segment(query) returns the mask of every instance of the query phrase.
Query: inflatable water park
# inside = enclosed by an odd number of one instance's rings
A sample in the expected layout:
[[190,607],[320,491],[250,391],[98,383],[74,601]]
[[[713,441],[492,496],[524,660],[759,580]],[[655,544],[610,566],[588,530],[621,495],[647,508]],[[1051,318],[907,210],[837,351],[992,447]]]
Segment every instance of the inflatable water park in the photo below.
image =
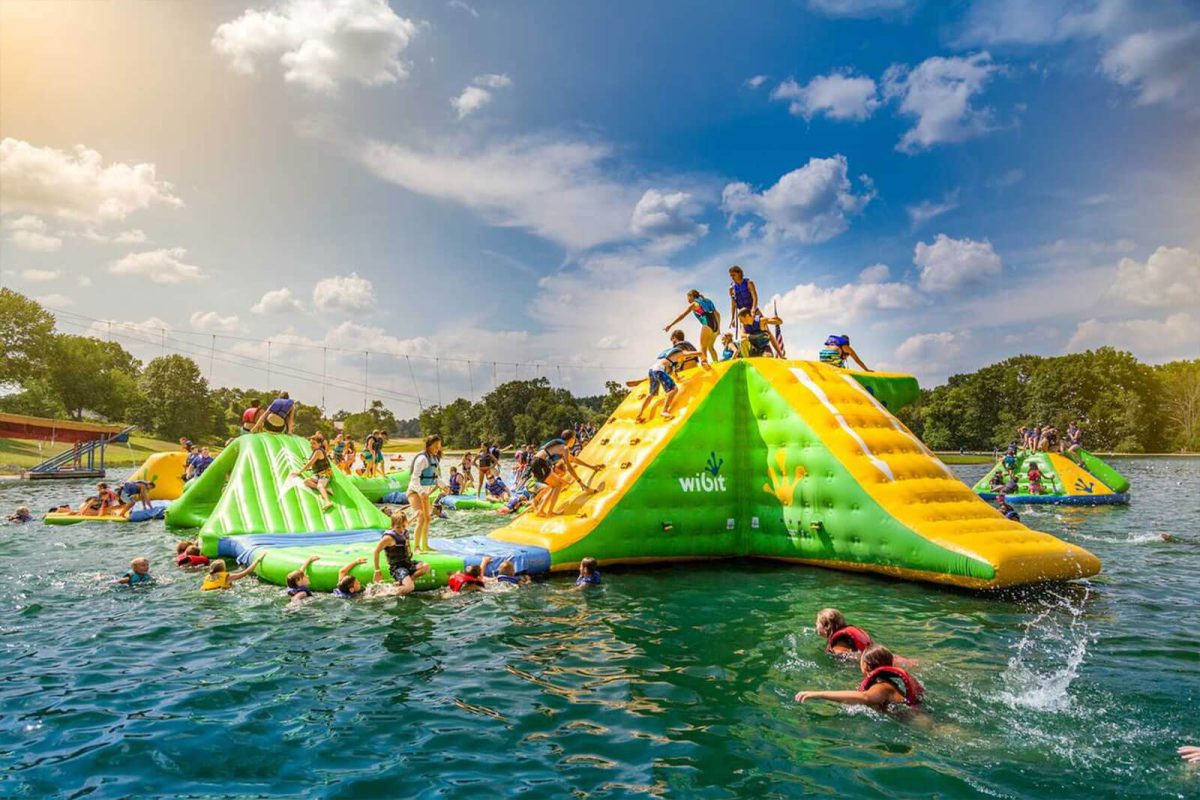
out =
[[[420,556],[432,569],[418,581],[418,588],[434,588],[468,565],[509,560],[524,574],[572,571],[587,557],[605,565],[672,564],[704,559],[756,558],[889,576],[971,589],[990,589],[1089,577],[1101,571],[1100,561],[1088,551],[1010,520],[959,479],[893,415],[918,397],[917,380],[908,375],[851,371],[818,362],[757,358],[735,360],[690,370],[682,380],[672,417],[637,417],[649,390],[645,382],[636,387],[580,453],[581,460],[602,466],[585,483],[564,489],[554,516],[519,515],[486,536],[430,540],[434,551]],[[196,530],[203,555],[229,557],[247,565],[261,559],[257,574],[278,585],[312,556],[321,557],[309,570],[313,590],[332,591],[340,569],[358,558],[369,559],[389,519],[375,504],[403,489],[407,474],[361,479],[333,471],[330,507],[295,474],[311,454],[306,439],[285,434],[258,433],[237,437],[165,510],[166,525],[175,530]],[[374,573],[368,562],[351,573],[367,584]]]
[[1092,453],[1079,449],[1076,461],[1062,453],[1038,451],[1023,451],[1005,456],[975,484],[974,490],[983,500],[993,501],[1002,496],[1011,504],[1098,505],[1125,504],[1129,502],[1130,482],[1114,468]]

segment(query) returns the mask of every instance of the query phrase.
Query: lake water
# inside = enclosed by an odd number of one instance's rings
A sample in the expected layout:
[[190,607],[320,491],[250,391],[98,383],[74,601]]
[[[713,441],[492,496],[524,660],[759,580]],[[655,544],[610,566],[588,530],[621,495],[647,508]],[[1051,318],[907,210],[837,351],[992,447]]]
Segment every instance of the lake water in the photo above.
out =
[[[607,572],[604,589],[578,594],[560,577],[514,593],[442,599],[432,594],[351,602],[324,596],[298,610],[285,611],[282,590],[248,579],[223,595],[198,593],[199,576],[172,567],[174,537],[157,522],[140,525],[0,526],[0,797],[444,797],[471,791],[481,796],[755,798],[818,794],[863,797],[1200,797],[1200,772],[1180,764],[1175,747],[1200,740],[1200,459],[1129,459],[1116,462],[1135,484],[1129,508],[1020,509],[1026,523],[1088,548],[1104,560],[1104,573],[1085,583],[998,598],[827,570],[746,562]],[[812,618],[822,606],[835,606],[897,652],[918,660],[935,726],[929,730],[861,710],[791,700],[799,688],[854,688],[856,672],[823,656]],[[26,503],[36,511],[82,494],[84,487],[2,482],[0,510]],[[107,582],[144,553],[159,581],[149,590],[116,589]],[[481,532],[496,518],[464,511],[435,533]],[[954,467],[971,484],[984,467]]]

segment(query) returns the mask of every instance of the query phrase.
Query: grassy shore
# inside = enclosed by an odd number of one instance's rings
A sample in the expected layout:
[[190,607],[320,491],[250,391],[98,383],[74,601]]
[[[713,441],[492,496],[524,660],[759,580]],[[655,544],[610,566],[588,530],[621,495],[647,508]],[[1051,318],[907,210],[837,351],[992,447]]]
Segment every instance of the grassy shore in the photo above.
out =
[[[62,443],[47,445],[33,440],[0,439],[0,474],[17,474],[57,454],[71,449],[72,443]],[[106,464],[110,469],[131,469],[141,465],[150,454],[179,448],[178,443],[144,436],[132,435],[128,444],[114,444],[106,447]]]

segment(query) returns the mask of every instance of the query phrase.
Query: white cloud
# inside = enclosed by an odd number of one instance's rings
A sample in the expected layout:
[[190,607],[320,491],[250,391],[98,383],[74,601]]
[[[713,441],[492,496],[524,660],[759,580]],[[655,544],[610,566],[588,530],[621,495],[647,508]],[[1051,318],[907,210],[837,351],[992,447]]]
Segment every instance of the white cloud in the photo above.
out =
[[284,71],[284,80],[314,91],[333,94],[343,82],[351,81],[370,86],[390,84],[408,76],[407,67],[399,56],[417,33],[417,24],[396,14],[385,0],[279,0],[263,10],[248,9],[238,19],[219,25],[211,42],[216,51],[227,58],[234,71],[249,75],[256,72],[260,59],[265,63],[277,59]]
[[190,319],[190,324],[193,329],[219,333],[232,333],[240,329],[239,318],[235,315],[223,316],[215,311],[198,311],[191,314]]
[[827,288],[811,283],[800,284],[780,295],[775,295],[763,308],[778,308],[780,316],[787,322],[802,320],[820,320],[835,323],[849,322],[859,318],[866,313],[876,311],[894,311],[912,308],[921,304],[922,300],[913,288],[905,284],[866,281]]
[[472,85],[465,87],[460,94],[449,101],[455,109],[460,120],[491,102],[494,96],[493,90],[511,87],[513,81],[505,74],[483,74],[475,77]]
[[27,214],[19,217],[11,218],[3,220],[3,226],[4,230],[13,231],[23,231],[30,232],[45,233],[48,229],[45,221],[34,215]]
[[172,194],[172,185],[157,179],[155,166],[149,163],[129,164],[118,162],[105,165],[99,152],[78,145],[71,154],[51,148],[38,147],[17,139],[5,138],[0,143],[0,183],[5,189],[0,195],[0,212],[42,214],[78,220],[122,219],[132,212],[157,204],[179,207],[183,202]]
[[918,242],[915,247],[913,263],[920,268],[919,286],[926,291],[950,291],[1001,274],[1002,260],[988,240],[976,241],[969,239],[954,239],[939,233],[932,244]]
[[267,291],[255,305],[251,306],[251,312],[258,314],[268,314],[297,312],[304,311],[301,303],[293,295],[288,287]]
[[981,93],[989,80],[1001,70],[988,53],[984,52],[964,57],[932,57],[911,69],[904,65],[893,65],[883,74],[884,95],[890,99],[899,99],[899,112],[916,118],[916,125],[904,134],[897,146],[899,151],[911,154],[928,149],[939,143],[958,142],[981,135],[992,129],[992,111],[989,107],[976,108],[972,103],[972,98]]
[[906,209],[912,229],[916,230],[931,220],[957,208],[958,204],[957,199],[958,193],[956,189],[940,201],[925,200],[913,205],[906,205]]
[[476,76],[473,81],[475,85],[495,89],[512,87],[512,80],[505,74],[498,74],[490,73]]
[[862,270],[859,275],[859,280],[863,283],[881,283],[886,281],[890,276],[890,269],[886,264],[878,263],[867,267]]
[[90,241],[100,243],[123,244],[144,244],[150,241],[144,231],[140,229],[131,229],[110,234],[90,228],[82,232],[81,236]]
[[750,89],[756,89],[763,85],[768,80],[768,76],[764,74],[759,74],[747,79],[745,83]]
[[708,226],[692,219],[691,214],[697,211],[689,193],[679,191],[666,193],[651,188],[643,194],[634,209],[629,228],[636,237],[654,239],[660,249],[669,251],[688,245],[707,234]]
[[476,9],[462,0],[451,0],[448,4],[449,7],[461,10],[469,14],[474,18],[478,19],[480,15]]
[[318,281],[313,290],[312,299],[315,307],[323,311],[368,311],[374,308],[375,298],[371,281],[360,277],[354,272],[347,276],[336,276]]
[[604,165],[611,155],[608,146],[577,141],[558,141],[542,138],[521,138],[470,151],[449,146],[427,151],[376,142],[368,144],[360,154],[365,165],[379,177],[419,194],[451,200],[480,212],[493,224],[523,228],[572,249],[584,249],[605,243],[629,239],[629,215],[643,191],[613,180]]
[[17,230],[10,234],[9,241],[19,248],[35,252],[55,252],[61,249],[62,239],[57,237],[32,231]]
[[601,350],[618,350],[627,347],[629,343],[626,339],[611,335],[606,335],[597,340],[595,344],[595,348]]
[[840,234],[848,228],[850,216],[861,211],[875,195],[866,176],[860,178],[867,188],[862,194],[854,194],[849,176],[846,158],[840,154],[829,158],[811,158],[805,166],[783,175],[775,185],[760,193],[745,183],[729,183],[723,191],[722,200],[731,222],[742,215],[751,214],[761,219],[767,239],[785,238],[807,243],[823,242]]
[[181,247],[175,247],[129,254],[110,263],[109,272],[116,275],[141,277],[159,284],[176,284],[205,277],[200,268],[184,262],[187,250]]
[[[1157,307],[1200,308],[1200,253],[1185,248],[1160,246],[1144,263],[1128,258],[1122,258],[1117,267],[1117,274],[1109,290],[1111,297],[1139,306]],[[1200,352],[1200,340],[1196,346]]]
[[34,269],[25,269],[20,274],[21,278],[27,281],[34,282],[49,282],[54,281],[60,278],[62,274],[60,270]]
[[789,100],[789,113],[807,120],[822,114],[832,119],[861,121],[869,118],[880,105],[875,81],[868,77],[836,72],[832,74],[814,77],[804,86],[789,78],[774,89],[770,96],[772,100]]
[[1130,350],[1140,357],[1150,359],[1195,358],[1197,345],[1200,340],[1200,319],[1187,312],[1170,314],[1165,320],[1141,319],[1118,321],[1106,321],[1092,318],[1080,323],[1066,345],[1068,352],[1107,346]]
[[460,120],[491,102],[493,94],[486,89],[476,86],[466,86],[460,94],[450,100],[450,104],[454,107]]
[[1013,186],[1022,181],[1025,177],[1025,171],[1019,168],[1015,168],[1006,171],[995,178],[988,181],[986,185],[990,188],[1003,189]]
[[1102,72],[1113,81],[1136,92],[1138,105],[1165,103],[1200,111],[1200,21],[1191,25],[1138,32],[1122,39],[1104,54],[1101,63]]
[[832,17],[864,18],[877,17],[887,17],[901,14],[914,6],[914,0],[808,0],[808,6],[811,10]]
[[60,293],[54,293],[33,298],[41,305],[49,307],[66,307],[72,305],[74,301],[70,297]]
[[95,338],[108,339],[110,329],[114,340],[120,340],[120,334],[133,334],[145,339],[153,338],[153,342],[156,346],[153,355],[158,356],[160,350],[157,346],[161,340],[161,336],[173,330],[173,326],[160,318],[152,316],[140,322],[125,322],[102,320],[95,321],[88,327],[88,333]]
[[909,337],[896,348],[895,354],[897,359],[909,364],[928,364],[941,365],[951,360],[963,350],[970,340],[970,335],[962,332],[943,332],[917,334]]

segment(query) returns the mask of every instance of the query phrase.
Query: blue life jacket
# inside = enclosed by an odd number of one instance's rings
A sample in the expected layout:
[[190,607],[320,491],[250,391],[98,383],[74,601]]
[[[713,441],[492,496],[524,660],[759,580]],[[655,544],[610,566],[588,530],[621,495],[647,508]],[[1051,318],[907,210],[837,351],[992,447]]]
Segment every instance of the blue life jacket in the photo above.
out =
[[581,575],[577,578],[576,585],[597,585],[602,582],[599,570],[597,569],[589,576],[583,576]]
[[753,306],[753,298],[750,291],[749,284],[749,279],[744,279],[740,284],[736,282],[731,282],[731,287],[733,294],[736,308],[741,309],[752,310]]
[[496,578],[497,582],[512,585],[520,585],[520,579],[516,576],[498,575]]
[[427,464],[419,474],[419,481],[421,486],[435,486],[438,473],[438,466],[440,462],[440,458],[425,453]]
[[148,573],[140,574],[133,570],[129,570],[124,576],[128,579],[128,585],[137,585],[137,584],[153,582],[154,578]]
[[286,593],[290,596],[294,596],[302,594],[310,598],[313,594],[311,589],[307,587],[289,587]]
[[709,298],[701,296],[697,300],[693,301],[692,312],[695,318],[704,326],[716,329],[716,324],[715,319],[716,309],[715,305]]
[[294,405],[295,401],[289,398],[275,398],[268,407],[267,412],[275,414],[280,417],[285,418],[292,409]]

